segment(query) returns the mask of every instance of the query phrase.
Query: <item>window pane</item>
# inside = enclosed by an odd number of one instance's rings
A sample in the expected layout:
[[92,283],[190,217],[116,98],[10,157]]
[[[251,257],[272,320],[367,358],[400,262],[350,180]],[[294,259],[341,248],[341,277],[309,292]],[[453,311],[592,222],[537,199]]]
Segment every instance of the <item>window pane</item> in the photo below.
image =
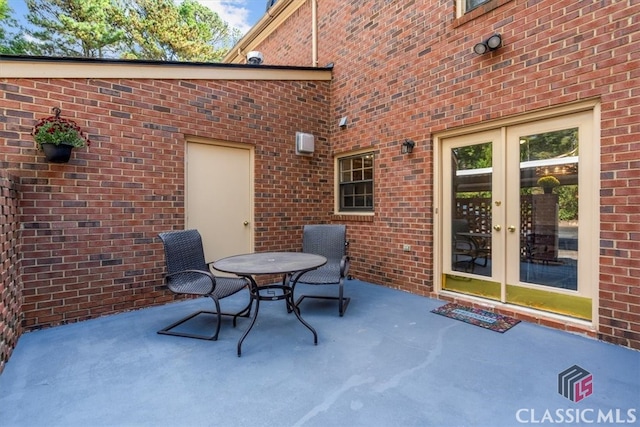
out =
[[492,154],[493,146],[492,141],[478,144],[464,146],[452,149],[452,172],[454,215],[451,219],[452,243],[452,270],[466,272],[491,277],[492,273],[491,250],[491,217],[492,183],[493,172],[492,165]]
[[521,213],[521,260],[520,281],[548,286],[577,290],[578,236],[578,129],[574,128],[520,137],[520,161],[521,177],[520,181]]
[[491,0],[466,0],[466,5],[465,12],[467,12],[474,9],[479,6]]
[[373,178],[373,169],[365,169],[363,179],[366,180],[372,180]]

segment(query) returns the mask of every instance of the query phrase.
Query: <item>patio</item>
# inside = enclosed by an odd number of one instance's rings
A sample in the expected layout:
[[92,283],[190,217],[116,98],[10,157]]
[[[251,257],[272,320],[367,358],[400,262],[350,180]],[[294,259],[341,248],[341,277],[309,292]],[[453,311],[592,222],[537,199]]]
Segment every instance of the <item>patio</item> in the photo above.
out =
[[[243,344],[243,357],[236,357],[236,345],[249,320],[243,318],[234,330],[228,317],[216,342],[158,335],[155,331],[199,307],[210,308],[210,300],[200,299],[140,310],[23,334],[0,379],[0,417],[3,426],[435,426],[512,426],[521,423],[561,423],[584,424],[594,421],[637,423],[640,391],[640,354],[632,350],[522,321],[503,335],[429,312],[444,302],[355,280],[349,280],[345,286],[352,302],[343,318],[338,317],[335,303],[311,300],[302,307],[302,316],[319,331],[319,344],[314,347],[312,334],[285,311],[283,302],[262,302],[257,323]],[[558,394],[558,374],[575,364],[593,374],[593,393],[577,403]],[[237,295],[223,301],[223,307],[243,305],[246,295]]]

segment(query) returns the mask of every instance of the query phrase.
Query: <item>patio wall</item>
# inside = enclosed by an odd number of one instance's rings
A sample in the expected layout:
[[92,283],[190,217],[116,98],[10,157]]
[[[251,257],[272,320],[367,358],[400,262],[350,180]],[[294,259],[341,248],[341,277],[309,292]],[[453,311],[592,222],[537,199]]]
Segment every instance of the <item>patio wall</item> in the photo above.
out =
[[[335,64],[330,123],[337,124],[341,117],[348,116],[347,128],[334,130],[330,140],[337,154],[369,146],[376,150],[375,191],[375,217],[368,223],[349,222],[351,231],[362,238],[361,247],[366,249],[356,255],[362,279],[394,286],[414,292],[424,292],[434,280],[433,252],[439,243],[433,241],[433,202],[434,134],[586,100],[599,100],[601,109],[600,162],[601,194],[600,203],[600,258],[598,335],[604,340],[640,349],[640,193],[640,166],[638,159],[640,132],[640,55],[640,4],[636,1],[494,0],[457,19],[454,1],[432,0],[351,1],[325,0],[317,2],[318,65]],[[294,2],[299,8],[268,36],[239,42],[243,50],[261,50],[267,64],[312,65],[312,1]],[[503,47],[480,57],[473,52],[473,46],[496,32],[503,35]],[[407,137],[418,143],[412,156],[400,156],[400,144]],[[565,328],[562,322],[527,315],[527,319]],[[244,58],[234,57],[236,48],[227,60],[241,62]],[[412,245],[412,252],[401,251],[404,243]]]
[[[2,362],[7,358],[20,326],[9,320],[17,317],[16,307],[22,278],[24,330],[61,324],[164,303],[174,298],[163,286],[164,254],[157,233],[185,227],[185,136],[191,136],[255,145],[255,243],[258,250],[299,250],[303,223],[327,221],[330,210],[332,169],[327,141],[327,120],[329,101],[329,81],[256,81],[96,78],[22,79],[7,78],[0,82],[2,105],[0,112],[0,166],[15,177],[15,186],[4,171],[1,176],[3,215],[2,246]],[[46,164],[42,153],[37,151],[30,132],[36,120],[50,115],[52,106],[61,107],[63,117],[74,119],[91,138],[91,147],[75,149],[68,164]],[[302,159],[294,154],[295,131],[312,132],[316,137],[316,155]],[[23,260],[20,277],[16,269],[15,258]],[[73,71],[82,74],[83,63],[77,63]],[[24,67],[46,66],[25,62]],[[17,329],[5,330],[7,322]],[[21,227],[20,243],[15,233]]]
[[1,373],[12,352],[22,331],[22,285],[20,273],[20,266],[21,260],[19,240],[20,227],[17,185],[13,177],[4,170],[0,170],[0,312],[0,373]]

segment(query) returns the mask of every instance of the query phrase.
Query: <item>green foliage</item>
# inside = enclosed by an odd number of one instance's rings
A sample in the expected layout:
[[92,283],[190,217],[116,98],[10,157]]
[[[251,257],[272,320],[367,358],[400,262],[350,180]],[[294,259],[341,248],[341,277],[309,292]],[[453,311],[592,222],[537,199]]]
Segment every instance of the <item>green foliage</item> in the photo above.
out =
[[570,155],[578,155],[578,128],[567,129],[526,136],[520,138],[520,162],[548,159]]
[[119,42],[124,39],[124,32],[112,24],[116,10],[111,0],[26,0],[28,11],[27,19],[32,25],[32,29],[27,30],[28,34],[38,41],[35,54],[50,56],[83,57],[102,58],[115,51]]
[[27,0],[29,27],[20,29],[34,42],[27,42],[25,37],[6,37],[6,28],[16,22],[9,17],[10,13],[6,0],[0,0],[0,52],[48,56],[137,59],[172,61],[211,62],[220,61],[241,36],[238,30],[230,28],[215,12],[193,0],[178,2],[171,0]]
[[547,175],[549,176],[544,176],[538,179],[537,184],[539,186],[545,188],[554,188],[560,185],[560,183],[558,179],[553,176]]
[[457,166],[458,170],[468,170],[473,169],[488,168],[492,166],[492,145],[491,141],[486,143],[471,145],[460,147],[453,150],[457,160]]
[[126,6],[119,21],[129,36],[126,49],[123,56],[127,58],[172,61],[220,61],[234,42],[238,32],[232,30],[216,13],[192,0],[186,0],[177,5],[171,0],[137,0]]
[[559,201],[559,220],[578,220],[578,185],[564,185],[559,187],[555,190],[558,195]]

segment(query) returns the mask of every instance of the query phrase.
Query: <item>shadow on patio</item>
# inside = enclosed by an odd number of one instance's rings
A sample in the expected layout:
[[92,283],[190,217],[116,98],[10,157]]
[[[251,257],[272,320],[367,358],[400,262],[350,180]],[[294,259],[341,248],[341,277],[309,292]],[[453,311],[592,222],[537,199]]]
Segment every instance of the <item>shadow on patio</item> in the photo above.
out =
[[[249,322],[242,318],[235,330],[227,317],[217,342],[158,335],[156,330],[199,307],[209,308],[210,300],[200,299],[140,310],[24,334],[0,378],[0,417],[3,426],[361,426],[511,426],[523,423],[585,424],[602,420],[609,424],[624,421],[635,423],[640,419],[637,409],[640,392],[640,352],[524,322],[502,334],[430,313],[443,302],[351,279],[344,287],[353,300],[343,319],[338,316],[336,303],[311,300],[302,306],[302,316],[319,331],[319,344],[314,347],[312,334],[285,310],[283,301],[262,302],[257,323],[244,342],[242,358],[236,355],[236,343]],[[558,373],[576,364],[593,375],[593,393],[577,403],[558,394]],[[223,306],[244,304],[244,294],[223,300]]]

